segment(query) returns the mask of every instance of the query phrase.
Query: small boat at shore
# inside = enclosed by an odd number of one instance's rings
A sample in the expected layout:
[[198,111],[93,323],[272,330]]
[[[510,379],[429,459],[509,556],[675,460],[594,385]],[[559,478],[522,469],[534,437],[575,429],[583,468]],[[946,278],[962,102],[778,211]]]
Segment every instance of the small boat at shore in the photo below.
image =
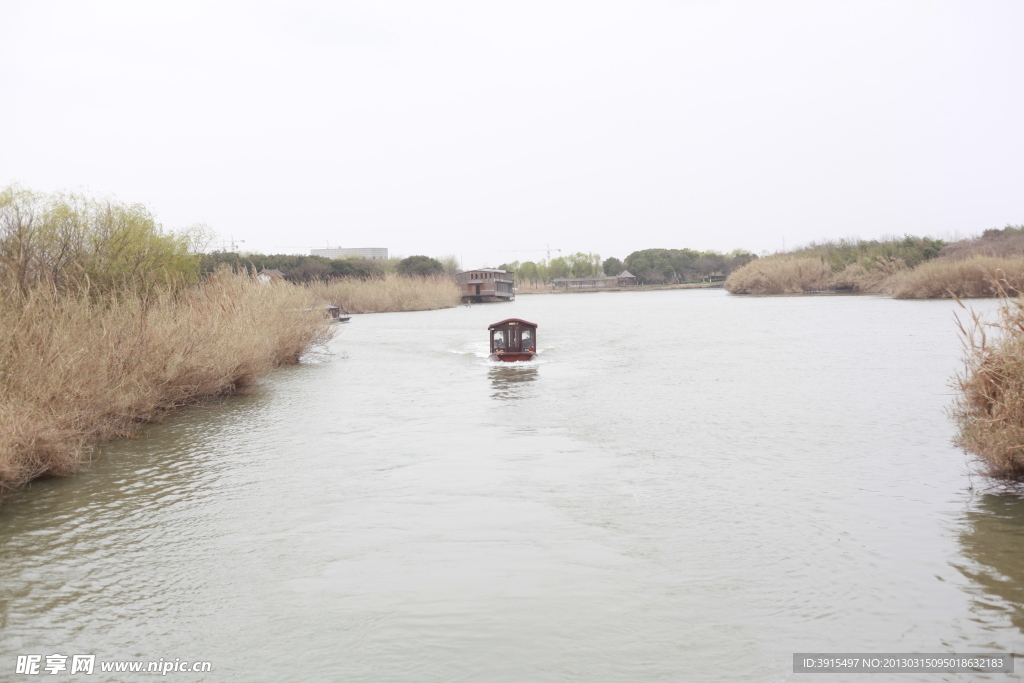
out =
[[536,355],[537,341],[537,324],[517,318],[511,318],[489,325],[490,343],[490,359],[507,362],[529,361]]
[[304,312],[323,311],[326,317],[332,322],[337,322],[341,323],[348,322],[352,316],[341,312],[338,306],[327,304],[324,304],[301,309],[287,309],[291,311]]
[[351,315],[343,314],[338,306],[330,305],[325,305],[324,308],[329,319],[333,322],[337,322],[342,323],[347,322],[351,319]]

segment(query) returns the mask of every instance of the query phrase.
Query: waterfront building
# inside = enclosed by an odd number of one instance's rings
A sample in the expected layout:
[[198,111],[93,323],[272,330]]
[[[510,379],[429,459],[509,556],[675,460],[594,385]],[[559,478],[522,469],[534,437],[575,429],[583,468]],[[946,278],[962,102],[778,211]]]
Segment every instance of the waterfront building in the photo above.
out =
[[637,278],[627,270],[623,270],[619,275],[615,276],[571,278],[555,278],[551,281],[556,288],[573,289],[599,289],[616,288],[634,286],[637,284]]
[[463,302],[470,303],[505,301],[514,300],[514,274],[510,271],[484,268],[460,273],[456,275],[456,281],[460,288]]

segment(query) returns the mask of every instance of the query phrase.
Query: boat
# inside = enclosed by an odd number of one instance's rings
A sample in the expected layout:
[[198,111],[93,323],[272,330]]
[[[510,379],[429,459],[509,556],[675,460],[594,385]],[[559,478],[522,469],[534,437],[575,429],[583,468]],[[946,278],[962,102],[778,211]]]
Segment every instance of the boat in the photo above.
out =
[[324,305],[323,307],[328,318],[333,322],[337,322],[342,323],[347,322],[351,319],[351,315],[343,314],[338,306],[330,305]]
[[511,318],[489,325],[490,343],[490,359],[507,362],[529,361],[536,355],[537,341],[537,324],[517,318]]

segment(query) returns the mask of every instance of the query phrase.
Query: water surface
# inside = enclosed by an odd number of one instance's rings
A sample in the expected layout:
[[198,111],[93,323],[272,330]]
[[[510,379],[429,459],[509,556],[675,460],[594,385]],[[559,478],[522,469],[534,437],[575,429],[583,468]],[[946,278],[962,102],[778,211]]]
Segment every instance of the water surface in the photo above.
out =
[[[15,653],[95,653],[102,659],[212,660],[212,675],[177,674],[189,680],[564,681],[790,680],[792,652],[913,652],[1024,651],[1024,501],[971,489],[964,455],[949,445],[953,430],[944,413],[960,358],[951,302],[905,302],[876,297],[732,297],[720,291],[664,291],[520,297],[516,302],[428,312],[356,316],[331,343],[332,356],[276,372],[253,393],[179,414],[139,439],[104,447],[89,471],[72,479],[41,481],[0,508],[3,597],[0,668],[12,672]],[[540,360],[501,368],[486,360],[486,326],[511,315],[539,323]],[[903,673],[893,681],[962,679]],[[886,680],[834,674],[828,680]]]

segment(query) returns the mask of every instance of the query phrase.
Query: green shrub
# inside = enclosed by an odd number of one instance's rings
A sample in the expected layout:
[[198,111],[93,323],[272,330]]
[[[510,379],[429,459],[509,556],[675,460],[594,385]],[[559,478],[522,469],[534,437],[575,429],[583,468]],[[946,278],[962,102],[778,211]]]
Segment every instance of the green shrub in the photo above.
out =
[[440,261],[424,255],[413,255],[402,260],[398,263],[397,270],[398,275],[426,277],[444,274],[444,266]]

